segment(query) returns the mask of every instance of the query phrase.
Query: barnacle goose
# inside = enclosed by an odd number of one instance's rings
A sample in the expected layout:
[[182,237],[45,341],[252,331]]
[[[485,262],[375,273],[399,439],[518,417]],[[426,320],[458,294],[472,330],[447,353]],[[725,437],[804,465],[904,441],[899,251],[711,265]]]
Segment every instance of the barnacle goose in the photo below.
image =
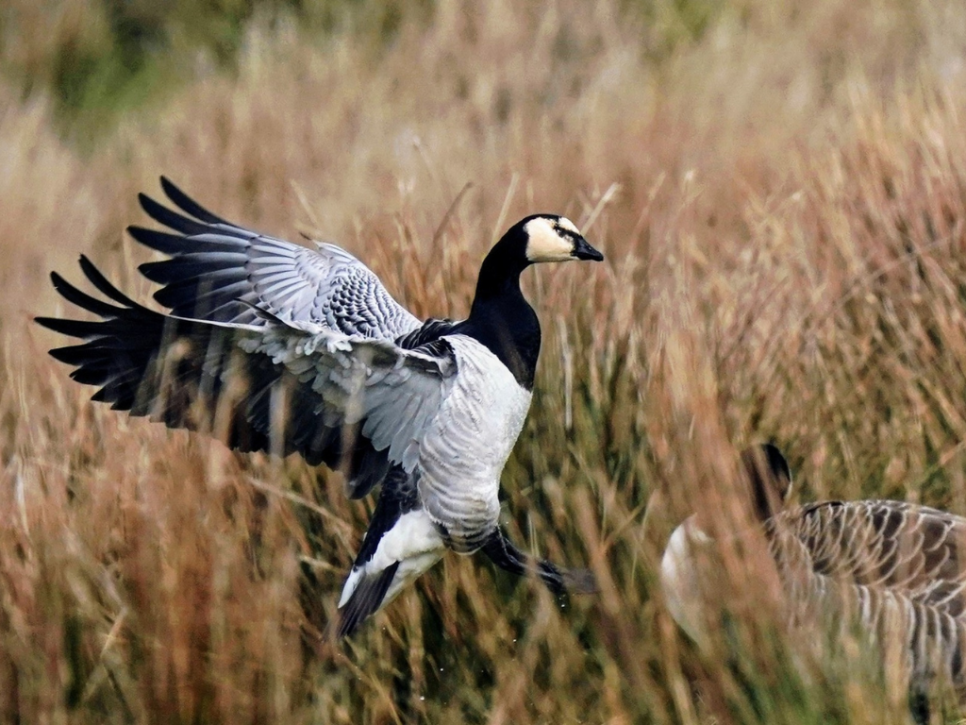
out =
[[541,339],[538,317],[520,292],[519,274],[533,263],[604,259],[566,218],[549,214],[530,215],[512,226],[483,260],[469,317],[462,321],[431,319],[422,323],[399,305],[365,265],[337,245],[318,243],[315,251],[248,230],[208,212],[164,177],[161,188],[181,214],[141,194],[144,212],[174,233],[133,226],[127,230],[135,240],[171,258],[139,266],[140,273],[163,286],[154,296],[171,314],[153,312],[123,295],[83,255],[79,263],[88,281],[111,302],[87,295],[53,272],[53,285],[66,300],[102,318],[95,322],[38,317],[39,324],[84,342],[51,350],[52,357],[74,366],[71,378],[100,388],[91,399],[177,427],[212,432],[237,450],[300,454],[313,466],[322,463],[345,472],[349,497],[360,499],[381,483],[381,492],[358,556],[341,592],[338,636],[346,636],[450,550],[466,554],[482,550],[496,565],[515,574],[535,573],[554,591],[594,589],[587,570],[565,571],[546,561],[532,562],[507,538],[499,525],[498,480],[528,412]]
[[[789,626],[798,627],[820,623],[858,624],[881,648],[897,647],[909,684],[913,714],[918,722],[928,722],[928,704],[924,697],[934,676],[954,685],[962,702],[966,702],[966,676],[963,659],[966,642],[966,518],[921,505],[887,500],[827,501],[787,509],[783,507],[792,485],[791,471],[782,453],[773,445],[763,445],[743,451],[742,464],[751,495],[751,509],[761,524],[784,591],[785,613]],[[673,531],[661,562],[662,587],[671,617],[694,639],[701,642],[706,633],[706,598],[714,593],[701,589],[701,550],[715,544],[693,515]]]

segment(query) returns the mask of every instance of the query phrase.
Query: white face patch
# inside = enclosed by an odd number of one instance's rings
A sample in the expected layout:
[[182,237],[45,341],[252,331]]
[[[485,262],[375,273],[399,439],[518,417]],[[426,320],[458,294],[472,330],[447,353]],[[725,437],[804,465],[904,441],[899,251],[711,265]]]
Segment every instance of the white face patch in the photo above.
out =
[[575,224],[568,219],[564,217],[560,217],[557,222],[557,226],[563,229],[571,232],[575,234],[580,235],[580,233]]
[[572,255],[575,243],[573,235],[580,235],[574,224],[565,218],[554,220],[544,217],[538,217],[528,221],[524,228],[528,236],[526,252],[527,259],[533,263],[570,261],[575,259]]

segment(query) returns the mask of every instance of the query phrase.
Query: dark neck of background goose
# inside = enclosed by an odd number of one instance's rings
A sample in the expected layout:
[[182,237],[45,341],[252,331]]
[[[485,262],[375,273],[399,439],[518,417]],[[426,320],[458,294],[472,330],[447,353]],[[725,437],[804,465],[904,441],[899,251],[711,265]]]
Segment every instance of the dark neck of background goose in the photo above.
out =
[[751,489],[751,500],[754,515],[761,522],[765,522],[781,512],[791,488],[791,473],[787,462],[777,447],[767,443],[743,451],[741,458]]
[[541,341],[540,325],[536,314],[524,297],[520,288],[519,275],[528,265],[524,252],[525,242],[519,242],[507,235],[489,253],[481,266],[475,296],[469,316],[460,331],[476,339],[497,356],[511,372],[519,384],[527,390],[532,390]]

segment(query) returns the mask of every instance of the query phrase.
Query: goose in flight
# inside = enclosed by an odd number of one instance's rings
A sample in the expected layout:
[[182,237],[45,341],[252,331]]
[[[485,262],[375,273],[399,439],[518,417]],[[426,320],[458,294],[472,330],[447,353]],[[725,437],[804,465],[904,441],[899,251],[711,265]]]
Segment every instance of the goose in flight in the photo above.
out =
[[[855,623],[885,651],[898,646],[909,683],[912,713],[917,722],[929,721],[927,694],[932,679],[938,676],[955,687],[962,702],[966,702],[966,672],[963,659],[966,642],[966,518],[925,506],[888,500],[826,501],[789,509],[783,506],[793,484],[788,463],[776,446],[766,445],[746,450],[741,456],[746,480],[750,487],[752,509],[761,524],[783,588],[789,625],[799,627],[818,622],[840,622],[847,627]],[[662,585],[670,614],[691,637],[701,642],[706,631],[705,604],[708,593],[701,590],[701,549],[714,544],[693,515],[673,531],[661,562]]]
[[50,351],[52,356],[74,367],[73,380],[98,387],[91,399],[176,427],[211,432],[236,450],[302,455],[311,465],[325,464],[344,473],[349,497],[360,499],[381,483],[379,500],[341,596],[338,636],[347,636],[450,550],[465,554],[481,550],[498,566],[517,575],[535,573],[554,591],[594,589],[589,571],[565,571],[546,561],[533,562],[509,540],[499,525],[499,478],[528,412],[541,340],[539,320],[520,290],[520,273],[534,263],[604,259],[566,218],[548,213],[529,216],[510,227],[483,260],[470,313],[466,320],[431,319],[421,323],[392,298],[372,271],[342,248],[319,242],[314,250],[242,228],[207,211],[164,177],[161,187],[178,212],[140,194],[144,212],[171,232],[130,226],[131,237],[170,258],[138,267],[142,274],[163,286],[154,297],[170,314],[154,312],[125,296],[83,255],[79,263],[86,278],[107,300],[91,297],[52,272],[53,287],[68,301],[100,318],[97,322],[41,317],[37,323],[82,342]]

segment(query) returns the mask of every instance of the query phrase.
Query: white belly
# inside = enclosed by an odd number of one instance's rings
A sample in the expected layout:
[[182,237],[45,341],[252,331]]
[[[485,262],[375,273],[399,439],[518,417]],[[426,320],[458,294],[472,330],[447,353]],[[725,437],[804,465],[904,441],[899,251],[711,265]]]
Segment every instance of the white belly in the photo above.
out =
[[445,528],[451,546],[458,551],[472,551],[482,544],[481,538],[496,526],[499,515],[498,491],[500,475],[521,430],[530,404],[531,394],[519,385],[510,372],[495,355],[471,338],[459,335],[447,338],[456,353],[458,369],[454,389],[447,397],[420,445],[418,486],[422,502],[431,518]]

